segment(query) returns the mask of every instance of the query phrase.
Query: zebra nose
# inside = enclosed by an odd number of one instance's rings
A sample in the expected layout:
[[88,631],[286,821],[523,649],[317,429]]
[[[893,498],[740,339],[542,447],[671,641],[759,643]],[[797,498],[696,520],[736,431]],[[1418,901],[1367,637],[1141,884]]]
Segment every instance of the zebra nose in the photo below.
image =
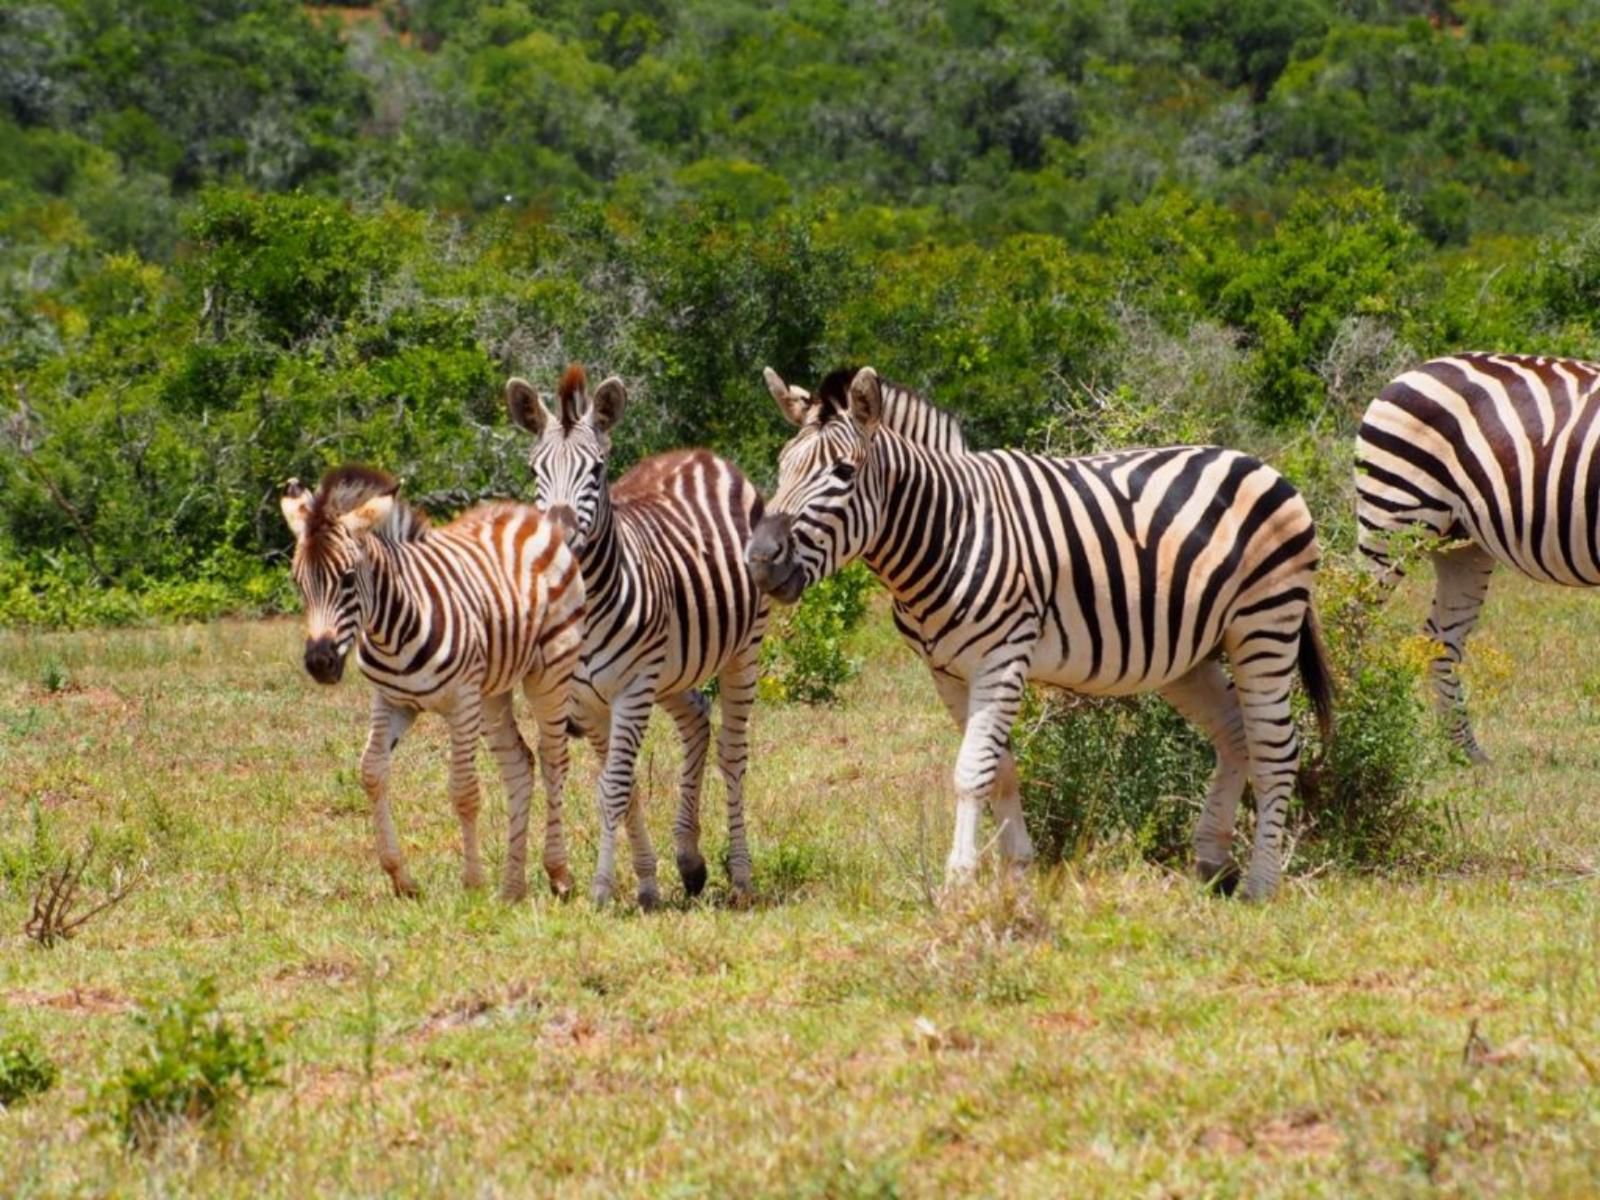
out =
[[312,678],[321,683],[328,684],[337,683],[342,676],[344,658],[338,651],[336,640],[331,635],[306,639],[304,657],[305,668]]
[[769,567],[780,563],[788,557],[790,534],[790,518],[781,514],[764,517],[753,530],[746,551],[747,563],[753,567]]
[[561,530],[565,539],[570,543],[574,540],[578,531],[576,511],[569,505],[561,504],[553,506],[547,510],[547,516],[555,522]]

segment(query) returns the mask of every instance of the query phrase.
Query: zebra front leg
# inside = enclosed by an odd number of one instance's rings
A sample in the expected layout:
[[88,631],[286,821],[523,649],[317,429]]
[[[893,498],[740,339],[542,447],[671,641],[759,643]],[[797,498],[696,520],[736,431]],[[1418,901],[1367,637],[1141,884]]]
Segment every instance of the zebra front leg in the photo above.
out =
[[[1007,743],[999,759],[990,804],[999,828],[1000,852],[1010,868],[1020,874],[1034,859],[1034,850],[1027,829],[1021,801],[1020,780],[1013,755]],[[932,674],[937,691],[959,730],[965,732],[970,701],[967,681],[935,670]]]
[[970,879],[977,866],[978,829],[983,809],[992,799],[1001,761],[1007,752],[1013,725],[1020,709],[1027,662],[1018,659],[987,669],[969,685],[967,716],[955,773],[956,821],[952,848],[947,863],[947,883],[958,885]]
[[1462,694],[1458,668],[1464,657],[1465,644],[1476,623],[1488,591],[1495,560],[1477,544],[1471,544],[1433,555],[1437,583],[1430,613],[1424,628],[1425,635],[1442,645],[1442,652],[1433,659],[1430,667],[1436,706],[1449,725],[1451,738],[1476,765],[1490,761],[1477,743]]
[[543,863],[553,894],[562,899],[570,898],[573,886],[564,836],[563,810],[565,782],[569,764],[569,710],[570,684],[567,678],[551,679],[547,671],[536,683],[525,681],[524,689],[536,722],[540,765],[546,801],[545,835]]
[[700,850],[700,803],[705,762],[710,739],[709,702],[700,690],[692,689],[662,699],[660,703],[674,721],[682,741],[684,757],[680,780],[679,804],[674,824],[676,848],[676,864],[687,894],[692,897],[700,894],[707,881],[706,865]]
[[1202,731],[1213,744],[1218,759],[1194,835],[1196,871],[1201,881],[1230,894],[1237,883],[1237,871],[1231,860],[1238,805],[1247,779],[1249,756],[1237,691],[1216,659],[1203,662],[1187,675],[1159,690],[1161,695],[1180,714]]
[[510,693],[484,698],[483,719],[485,737],[496,760],[507,795],[508,830],[507,857],[504,865],[501,898],[509,902],[521,900],[526,894],[527,836],[533,786],[530,751],[515,724]]
[[747,839],[743,806],[742,784],[748,761],[749,721],[754,704],[759,676],[759,642],[753,642],[721,672],[719,698],[721,721],[718,746],[718,764],[725,784],[728,824],[729,870],[734,902],[743,907],[754,900],[752,861]]
[[1303,605],[1285,606],[1271,612],[1272,622],[1225,635],[1225,647],[1232,663],[1257,810],[1254,842],[1245,881],[1244,899],[1255,901],[1267,900],[1276,891],[1282,872],[1282,843],[1289,801],[1298,771],[1300,747],[1290,708],[1289,698],[1304,611]]
[[656,861],[643,818],[642,804],[634,801],[633,792],[637,757],[648,723],[653,700],[654,680],[641,676],[612,701],[607,752],[600,785],[601,843],[592,897],[600,906],[610,901],[615,889],[616,832],[626,824],[638,885],[638,902],[643,909],[654,909],[659,903],[659,889],[656,877]]
[[468,890],[482,887],[486,880],[478,834],[477,819],[481,804],[481,793],[475,765],[476,750],[483,726],[482,699],[474,687],[469,696],[460,699],[448,716],[450,731],[449,795],[461,827],[464,859],[463,884]]
[[368,742],[360,760],[361,780],[371,806],[379,863],[389,876],[395,895],[415,898],[419,889],[405,866],[390,807],[387,784],[392,752],[415,721],[416,711],[395,706],[375,691]]

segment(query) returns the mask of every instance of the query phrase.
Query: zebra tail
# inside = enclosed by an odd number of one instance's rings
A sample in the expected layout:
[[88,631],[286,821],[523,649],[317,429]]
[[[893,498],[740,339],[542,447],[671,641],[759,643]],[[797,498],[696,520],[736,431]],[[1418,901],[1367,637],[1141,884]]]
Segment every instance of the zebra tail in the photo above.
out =
[[1332,677],[1318,619],[1313,608],[1308,605],[1301,631],[1298,655],[1298,665],[1302,680],[1316,713],[1321,742],[1319,759],[1326,754],[1332,737],[1333,715],[1332,710],[1334,690]]

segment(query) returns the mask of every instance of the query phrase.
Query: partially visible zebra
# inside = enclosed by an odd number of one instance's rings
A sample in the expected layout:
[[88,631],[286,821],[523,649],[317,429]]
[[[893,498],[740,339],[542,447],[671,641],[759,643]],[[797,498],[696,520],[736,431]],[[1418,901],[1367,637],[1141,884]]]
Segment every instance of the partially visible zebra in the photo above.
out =
[[[762,589],[785,603],[854,558],[862,558],[892,593],[897,627],[932,669],[938,694],[964,732],[956,770],[956,830],[946,874],[959,881],[976,866],[978,824],[986,801],[1000,823],[1000,852],[1018,866],[1032,858],[1009,741],[1027,679],[1091,694],[1158,692],[1213,740],[1219,758],[1195,837],[1198,871],[1226,886],[1237,805],[1249,772],[1259,814],[1244,894],[1263,899],[1277,886],[1287,802],[1298,769],[1299,743],[1288,702],[1297,664],[1327,737],[1331,703],[1330,679],[1310,599],[1318,552],[1311,517],[1301,496],[1275,471],[1243,453],[1192,445],[1060,459],[1010,451],[958,454],[925,449],[886,427],[884,393],[873,369],[864,367],[850,383],[847,414],[811,413],[779,456],[779,486],[749,544],[748,559]],[[1220,649],[1232,660],[1231,681],[1215,655]]]
[[607,489],[610,434],[626,407],[626,388],[615,376],[601,382],[590,401],[583,369],[573,364],[559,380],[557,414],[551,414],[528,381],[513,377],[505,388],[511,420],[536,437],[528,458],[537,482],[538,505],[566,529],[581,564],[589,598],[586,631],[573,695],[578,723],[603,761],[599,801],[602,835],[593,892],[596,903],[608,902],[614,889],[616,828],[626,822],[642,908],[659,903],[655,856],[634,790],[636,762],[652,706],[659,703],[673,719],[685,747],[674,831],[677,867],[689,895],[697,895],[707,883],[707,869],[699,847],[701,786],[710,736],[709,703],[700,686],[717,678],[722,712],[717,761],[727,789],[730,877],[737,902],[752,895],[751,863],[744,822],[742,784],[748,758],[748,724],[759,674],[759,651],[770,609],[744,565],[743,548],[762,508],[758,490],[734,465],[704,450],[676,451],[645,459]]
[[1431,665],[1436,702],[1450,722],[1452,737],[1474,762],[1488,761],[1477,742],[1462,697],[1457,669],[1484,602],[1495,563],[1503,563],[1533,579],[1571,586],[1600,586],[1600,364],[1558,358],[1469,353],[1431,360],[1391,381],[1367,409],[1357,439],[1356,479],[1360,548],[1384,585],[1392,586],[1402,572],[1396,535],[1414,529],[1428,542],[1435,568],[1435,594],[1424,632],[1442,646]]
[[544,866],[557,895],[572,888],[560,815],[567,760],[565,722],[582,633],[584,586],[577,562],[555,526],[530,506],[502,503],[479,506],[439,529],[397,497],[398,483],[382,471],[347,465],[326,473],[315,493],[291,479],[280,504],[296,540],[292,571],[304,601],[306,618],[305,667],[318,683],[337,683],[351,646],[374,691],[370,734],[361,761],[361,779],[372,805],[379,860],[399,896],[418,893],[401,855],[386,786],[392,751],[421,710],[441,713],[450,726],[449,794],[462,828],[466,887],[485,882],[477,831],[480,795],[474,760],[480,733],[494,752],[508,795],[508,849],[501,890],[507,900],[525,895],[527,836],[532,789],[532,756],[512,717],[512,690],[521,685],[536,717],[546,805]]

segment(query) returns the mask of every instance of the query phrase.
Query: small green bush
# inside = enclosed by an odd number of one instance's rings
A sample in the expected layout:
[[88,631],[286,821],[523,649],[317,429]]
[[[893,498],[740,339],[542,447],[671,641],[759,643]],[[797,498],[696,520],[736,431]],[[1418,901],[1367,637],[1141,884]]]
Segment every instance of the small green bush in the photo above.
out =
[[1143,855],[1161,862],[1182,859],[1215,758],[1207,740],[1157,695],[1116,698],[1096,698],[1031,690],[1013,743],[1023,781],[1024,813],[1037,852],[1046,862],[1079,859],[1092,845],[1129,837]]
[[116,1084],[116,1120],[128,1144],[148,1147],[174,1126],[187,1123],[225,1134],[243,1103],[258,1089],[275,1085],[276,1056],[263,1029],[247,1023],[235,1026],[220,1011],[217,985],[212,978],[203,978],[185,995],[150,1007],[138,1019],[149,1037],[133,1063],[124,1068]]
[[49,1090],[57,1081],[57,1069],[53,1063],[31,1038],[21,1035],[13,1035],[0,1040],[0,1108],[9,1108],[31,1097]]
[[808,589],[801,601],[791,609],[779,610],[774,628],[762,646],[763,674],[761,686],[762,698],[815,704],[836,701],[841,688],[859,673],[860,664],[845,653],[842,639],[863,620],[873,576],[857,562]]
[[[1333,558],[1318,576],[1317,597],[1328,655],[1337,686],[1332,744],[1321,746],[1308,705],[1297,689],[1296,706],[1303,739],[1302,787],[1291,817],[1297,861],[1302,865],[1331,863],[1359,870],[1426,860],[1441,851],[1445,826],[1442,815],[1423,795],[1422,784],[1441,759],[1441,745],[1426,707],[1422,685],[1431,644],[1401,628],[1370,576],[1353,561]],[[1023,780],[1024,812],[1039,853],[1046,861],[1081,857],[1091,845],[1127,837],[1152,861],[1183,860],[1216,759],[1208,740],[1156,695],[1106,700],[1034,692],[1019,723],[1014,746]],[[1251,811],[1250,789],[1241,810]]]

